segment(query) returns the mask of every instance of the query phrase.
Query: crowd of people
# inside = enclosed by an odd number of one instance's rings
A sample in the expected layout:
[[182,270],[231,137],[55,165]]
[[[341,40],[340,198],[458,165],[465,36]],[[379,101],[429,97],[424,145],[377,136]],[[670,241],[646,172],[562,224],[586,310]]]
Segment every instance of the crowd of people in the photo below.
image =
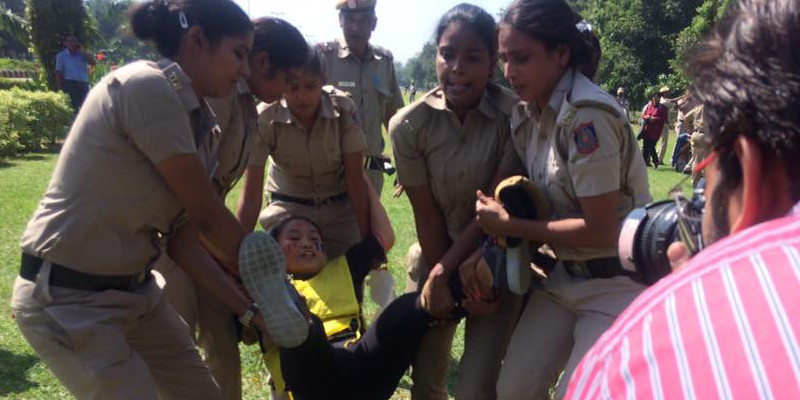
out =
[[[513,0],[499,21],[478,6],[462,3],[445,12],[435,29],[437,87],[404,106],[391,52],[369,42],[377,23],[376,0],[337,0],[342,38],[311,46],[290,22],[271,17],[252,20],[231,0],[150,0],[133,5],[129,22],[137,38],[154,43],[162,60],[134,62],[109,73],[90,90],[66,140],[50,185],[23,234],[21,272],[14,285],[12,308],[23,337],[63,385],[78,399],[242,399],[240,341],[260,346],[270,377],[273,399],[389,399],[410,367],[413,400],[444,400],[455,325],[465,321],[465,343],[454,388],[455,399],[792,398],[800,396],[800,348],[797,344],[800,283],[800,115],[793,109],[800,99],[800,3],[794,0],[738,0],[692,57],[692,86],[686,95],[667,100],[668,87],[655,92],[642,112],[640,151],[623,87],[613,97],[594,82],[602,53],[594,28],[564,0]],[[673,166],[690,173],[705,195],[701,236],[707,247],[696,255],[679,241],[668,247],[674,272],[651,286],[619,261],[618,236],[625,216],[651,202],[646,166],[664,163],[669,106],[678,110]],[[397,296],[386,255],[396,243],[392,223],[380,200],[385,174],[395,170],[384,153],[383,127],[389,132],[398,188],[410,200],[418,241],[408,249],[406,294]],[[83,79],[70,69],[89,60],[76,41],[68,40],[68,48],[58,59],[66,82]],[[243,187],[235,215],[225,207],[224,199],[243,177]],[[362,312],[366,285],[380,310],[370,322]],[[499,61],[510,89],[491,82]]]

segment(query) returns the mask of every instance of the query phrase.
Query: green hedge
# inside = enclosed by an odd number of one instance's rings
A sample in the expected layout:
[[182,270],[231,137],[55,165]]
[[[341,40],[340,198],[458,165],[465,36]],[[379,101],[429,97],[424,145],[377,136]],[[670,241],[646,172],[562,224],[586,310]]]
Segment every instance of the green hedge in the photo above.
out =
[[12,70],[33,71],[39,71],[39,66],[37,62],[30,60],[23,60],[7,58],[0,58],[0,69]]
[[65,137],[73,120],[73,112],[67,95],[60,92],[39,92],[29,91],[13,87],[11,90],[0,90],[0,157],[6,157],[25,152],[38,150],[55,143],[57,139]]

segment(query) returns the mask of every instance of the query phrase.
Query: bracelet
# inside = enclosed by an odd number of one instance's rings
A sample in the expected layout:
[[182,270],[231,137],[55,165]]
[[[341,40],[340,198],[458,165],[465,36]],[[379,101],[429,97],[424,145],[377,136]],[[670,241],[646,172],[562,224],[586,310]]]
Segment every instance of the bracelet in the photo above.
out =
[[239,322],[243,325],[248,327],[252,327],[251,323],[256,314],[256,313],[260,312],[258,305],[253,301],[242,315],[238,317]]

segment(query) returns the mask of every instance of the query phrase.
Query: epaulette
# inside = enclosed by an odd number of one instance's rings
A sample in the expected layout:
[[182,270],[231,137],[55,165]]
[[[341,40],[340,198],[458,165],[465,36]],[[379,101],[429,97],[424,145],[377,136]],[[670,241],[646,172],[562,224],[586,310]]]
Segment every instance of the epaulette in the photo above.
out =
[[393,59],[393,55],[390,50],[387,49],[381,46],[376,45],[372,45],[373,49],[373,52],[378,56],[382,58],[386,58]]

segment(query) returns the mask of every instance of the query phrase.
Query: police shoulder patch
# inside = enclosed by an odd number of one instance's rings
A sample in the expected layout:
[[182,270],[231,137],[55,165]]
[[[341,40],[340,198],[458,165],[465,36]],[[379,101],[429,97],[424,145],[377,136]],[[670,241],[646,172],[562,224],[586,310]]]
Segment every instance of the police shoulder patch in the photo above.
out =
[[579,125],[573,133],[573,138],[575,142],[578,153],[584,155],[589,155],[596,151],[600,145],[593,122],[590,122]]

